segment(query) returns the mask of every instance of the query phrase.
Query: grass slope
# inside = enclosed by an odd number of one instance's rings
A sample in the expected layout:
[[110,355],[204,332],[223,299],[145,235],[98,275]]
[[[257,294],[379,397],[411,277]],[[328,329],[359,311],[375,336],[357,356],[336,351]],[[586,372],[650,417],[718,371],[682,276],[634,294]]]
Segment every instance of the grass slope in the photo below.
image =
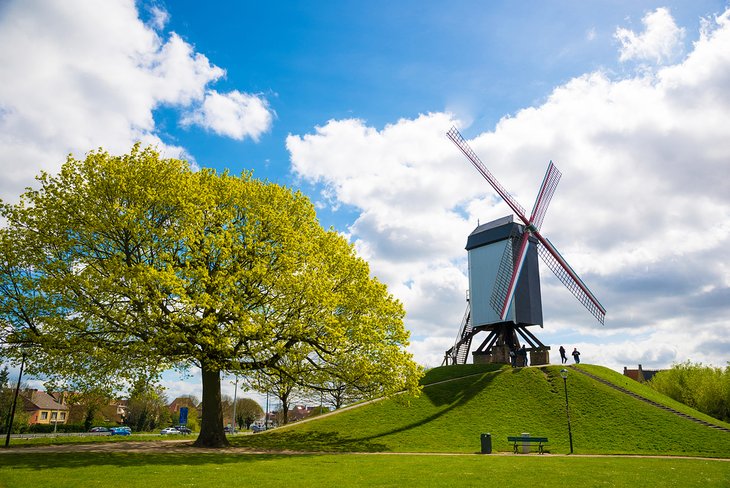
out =
[[[308,451],[363,452],[442,452],[467,453],[480,451],[480,433],[491,433],[495,451],[508,451],[512,448],[505,438],[525,432],[550,438],[549,451],[559,453],[569,452],[563,381],[559,374],[560,366],[521,368],[464,365],[432,369],[424,379],[423,393],[418,399],[398,397],[373,403],[308,422],[261,434],[233,438],[234,445],[256,449],[286,449]],[[730,457],[730,434],[707,428],[637,400],[576,372],[571,372],[568,380],[574,449],[575,453],[660,454]],[[589,367],[591,373],[601,375],[612,381],[614,377],[607,368]],[[658,395],[662,403],[672,403],[665,397]],[[703,415],[684,407],[698,417]]]

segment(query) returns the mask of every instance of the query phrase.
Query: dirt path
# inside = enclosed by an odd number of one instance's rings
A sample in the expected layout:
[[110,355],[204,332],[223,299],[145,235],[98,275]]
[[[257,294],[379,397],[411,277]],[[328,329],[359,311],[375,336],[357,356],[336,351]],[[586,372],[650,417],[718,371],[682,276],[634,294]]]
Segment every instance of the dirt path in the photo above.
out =
[[436,453],[378,452],[372,453],[354,452],[350,453],[286,451],[264,451],[233,447],[220,449],[208,448],[197,448],[192,446],[193,440],[175,440],[136,442],[132,441],[126,442],[54,445],[46,446],[31,446],[0,448],[0,456],[4,453],[53,453],[76,452],[110,453],[114,452],[127,453],[141,453],[148,452],[161,454],[162,453],[192,454],[197,453],[222,454],[250,454],[319,455],[355,454],[360,455],[403,455],[426,456],[513,456],[542,458],[563,457],[600,458],[598,457],[625,458],[689,459],[725,462],[730,462],[730,458],[714,458],[683,456],[642,455],[567,454],[520,454],[516,455],[511,452],[502,452],[485,455],[474,453]]

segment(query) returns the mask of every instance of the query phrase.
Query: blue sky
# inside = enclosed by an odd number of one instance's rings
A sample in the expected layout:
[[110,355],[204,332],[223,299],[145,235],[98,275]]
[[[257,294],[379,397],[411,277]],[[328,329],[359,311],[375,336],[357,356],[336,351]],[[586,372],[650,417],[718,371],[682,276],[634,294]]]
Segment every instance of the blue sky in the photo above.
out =
[[[465,237],[478,224],[510,213],[444,135],[451,125],[457,125],[493,173],[529,209],[548,161],[553,159],[564,174],[542,228],[608,309],[605,327],[600,325],[543,269],[544,328],[537,335],[547,344],[580,348],[584,360],[620,370],[624,366],[664,367],[688,359],[724,367],[730,355],[727,333],[730,310],[730,191],[727,175],[730,157],[730,27],[727,1],[666,1],[245,2],[16,1],[0,2],[0,169],[0,197],[13,202],[40,170],[57,171],[69,151],[77,156],[100,146],[117,153],[127,152],[136,139],[157,146],[168,156],[187,158],[198,166],[243,171],[304,191],[316,203],[321,222],[344,233],[407,309],[412,351],[421,365],[437,366],[454,340],[465,305],[466,273]],[[169,378],[170,395],[199,392],[198,381]]]

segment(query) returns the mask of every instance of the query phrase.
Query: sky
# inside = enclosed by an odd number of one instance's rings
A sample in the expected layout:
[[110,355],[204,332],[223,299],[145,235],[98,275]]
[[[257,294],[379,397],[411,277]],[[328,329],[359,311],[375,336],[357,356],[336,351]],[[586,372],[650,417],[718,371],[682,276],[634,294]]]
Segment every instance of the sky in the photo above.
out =
[[[13,203],[40,171],[57,172],[69,153],[79,158],[97,147],[122,155],[137,141],[156,146],[164,156],[185,158],[195,165],[238,173],[253,169],[254,176],[304,191],[316,205],[321,224],[345,235],[404,306],[414,360],[427,367],[438,366],[456,337],[466,305],[467,274],[466,237],[477,225],[512,213],[445,135],[456,125],[488,168],[521,205],[530,209],[550,159],[564,173],[541,228],[608,311],[601,326],[545,268],[541,269],[544,328],[531,330],[552,349],[553,362],[559,345],[581,350],[583,361],[622,371],[624,367],[664,368],[687,360],[724,367],[730,359],[730,5],[727,1],[489,1],[289,1],[275,2],[80,0],[0,0],[0,198]],[[200,393],[199,372],[187,377],[165,375],[168,397]],[[233,383],[226,379],[223,393],[233,395]]]

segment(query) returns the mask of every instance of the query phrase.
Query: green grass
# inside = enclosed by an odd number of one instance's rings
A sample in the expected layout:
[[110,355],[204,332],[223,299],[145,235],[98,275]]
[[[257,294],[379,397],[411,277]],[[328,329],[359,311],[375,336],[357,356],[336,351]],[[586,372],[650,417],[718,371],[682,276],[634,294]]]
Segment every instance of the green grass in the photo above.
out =
[[421,380],[421,385],[427,385],[437,383],[442,381],[471,376],[481,373],[493,372],[505,369],[510,369],[509,366],[498,364],[479,364],[477,365],[470,364],[466,365],[454,365],[446,367],[441,367],[433,368],[427,371]]
[[0,488],[45,488],[117,486],[129,487],[184,486],[205,487],[238,486],[276,487],[294,485],[300,487],[378,487],[524,486],[539,487],[578,486],[582,488],[603,486],[620,487],[726,487],[730,481],[730,462],[715,460],[685,459],[600,458],[533,456],[452,456],[418,455],[267,455],[214,454],[103,453],[0,453]]
[[[503,452],[512,450],[506,438],[523,432],[549,437],[548,452],[569,453],[563,381],[559,374],[560,367],[485,370],[467,365],[454,370],[459,378],[453,381],[425,386],[421,396],[408,402],[403,398],[385,400],[312,421],[265,433],[234,438],[233,445],[255,449],[342,452],[402,452],[473,453],[480,451],[480,433],[491,433],[494,449]],[[642,402],[575,372],[568,379],[574,450],[578,454],[661,454],[719,457],[730,457],[730,434],[707,428]],[[430,371],[431,377],[443,381],[448,375],[448,367]]]
[[[129,436],[69,436],[47,437],[21,438],[11,438],[10,443],[10,447],[27,447],[53,445],[84,444],[109,443],[134,441],[141,442],[180,439],[194,439],[195,434],[192,436],[183,436],[165,437],[158,434],[147,435],[133,434]],[[3,434],[2,441],[4,446],[5,437]]]

